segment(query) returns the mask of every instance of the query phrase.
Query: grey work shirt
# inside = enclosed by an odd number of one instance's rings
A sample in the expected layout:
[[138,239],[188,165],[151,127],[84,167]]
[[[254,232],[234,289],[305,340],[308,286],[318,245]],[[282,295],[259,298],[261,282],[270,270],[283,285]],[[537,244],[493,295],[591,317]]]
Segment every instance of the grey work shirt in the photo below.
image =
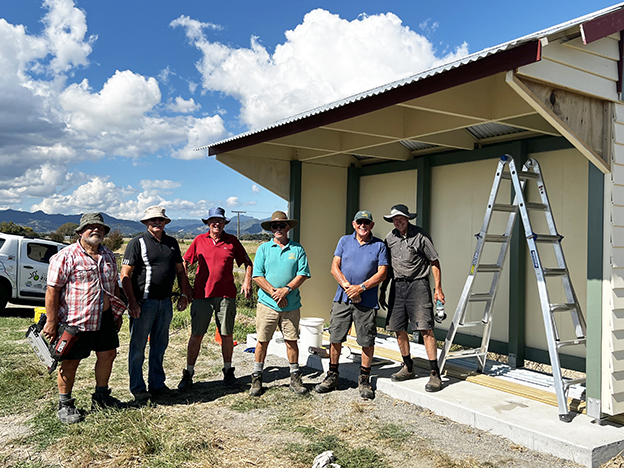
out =
[[405,237],[395,228],[386,236],[385,241],[390,252],[390,260],[392,275],[395,278],[420,279],[428,277],[430,270],[431,262],[438,259],[438,254],[428,233],[419,227],[408,223],[408,228]]

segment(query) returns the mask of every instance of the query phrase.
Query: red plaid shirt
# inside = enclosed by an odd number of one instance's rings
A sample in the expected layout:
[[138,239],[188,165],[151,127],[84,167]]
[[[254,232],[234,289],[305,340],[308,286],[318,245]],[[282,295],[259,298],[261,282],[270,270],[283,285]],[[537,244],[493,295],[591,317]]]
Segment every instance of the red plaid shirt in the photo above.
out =
[[51,258],[48,270],[47,282],[49,286],[62,288],[60,298],[58,316],[59,322],[78,327],[82,331],[96,331],[100,328],[104,299],[103,293],[107,295],[110,301],[113,314],[116,318],[121,316],[126,308],[122,301],[114,295],[115,287],[118,280],[118,271],[116,262],[113,252],[104,246],[99,247],[98,261],[86,253],[79,241],[70,246],[60,251]]

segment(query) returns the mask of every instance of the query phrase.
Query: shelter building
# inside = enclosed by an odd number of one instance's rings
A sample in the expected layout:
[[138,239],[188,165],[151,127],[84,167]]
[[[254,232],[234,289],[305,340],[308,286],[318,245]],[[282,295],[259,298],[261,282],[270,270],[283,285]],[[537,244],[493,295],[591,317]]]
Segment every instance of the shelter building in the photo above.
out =
[[[393,204],[404,203],[419,213],[416,222],[430,232],[440,256],[448,312],[453,313],[468,273],[476,242],[473,234],[479,231],[499,157],[509,153],[519,166],[529,158],[537,159],[541,167],[573,283],[587,321],[587,344],[561,356],[563,367],[587,372],[587,412],[592,418],[624,413],[624,107],[622,103],[624,3],[467,56],[458,60],[204,147],[219,161],[289,201],[290,215],[300,220],[300,226],[290,234],[306,248],[313,277],[303,288],[303,316],[328,317],[336,284],[329,271],[337,238],[351,231],[352,216],[361,208],[372,212],[376,222],[374,234],[383,238],[393,226],[382,219]],[[549,359],[535,278],[518,220],[497,297],[490,350],[508,356],[512,364],[521,368],[526,360],[548,363]],[[473,346],[480,341],[478,330],[457,335],[456,343]],[[436,330],[437,339],[444,339],[450,319]],[[560,329],[570,331],[573,325],[561,322]]]

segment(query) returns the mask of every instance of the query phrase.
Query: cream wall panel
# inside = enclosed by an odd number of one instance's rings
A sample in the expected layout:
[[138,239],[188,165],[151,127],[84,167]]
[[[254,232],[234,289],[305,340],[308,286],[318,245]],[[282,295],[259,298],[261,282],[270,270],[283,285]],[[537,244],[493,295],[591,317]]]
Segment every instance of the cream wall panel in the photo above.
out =
[[620,123],[617,123],[614,127],[614,135],[617,142],[619,142],[619,145],[616,145],[616,147],[624,143],[624,124]]
[[615,372],[612,374],[611,383],[612,389],[614,393],[624,393],[624,372]]
[[617,60],[602,57],[594,54],[580,53],[576,50],[563,46],[558,43],[551,43],[543,49],[542,57],[549,59],[574,68],[579,69],[612,81],[616,81],[618,77],[617,66]]
[[611,278],[611,283],[613,288],[624,288],[624,268],[614,268],[612,269]]
[[[568,149],[534,155],[540,165],[558,232],[564,236],[562,245],[570,275],[581,308],[584,309],[587,303],[587,239],[588,165],[587,159],[574,149]],[[526,346],[547,350],[547,343],[534,270],[528,254],[526,260]],[[557,327],[562,339],[571,339],[576,336],[569,313],[556,316]],[[550,303],[565,302],[565,295],[560,278],[548,278]],[[539,251],[542,264],[546,267],[556,267],[556,262],[552,247],[547,244],[540,244]],[[543,234],[549,232],[543,214],[531,212],[531,220],[534,232]],[[535,184],[529,184],[528,201],[539,201],[539,196]],[[564,353],[585,357],[585,349],[581,347],[565,348]]]
[[624,308],[614,308],[610,322],[611,329],[616,330],[624,330]]
[[[613,159],[616,164],[624,164],[624,145],[619,144],[615,144],[613,148]],[[624,126],[622,125],[617,125],[623,130],[624,130]],[[616,132],[617,134],[617,129]]]
[[[476,243],[475,233],[480,232],[497,165],[499,160],[486,160],[432,168],[432,176],[431,235],[440,256],[442,275],[442,285],[446,298],[446,308],[449,318],[437,328],[447,329],[456,308],[468,274]],[[509,269],[508,258],[501,279],[493,311],[493,320],[492,339],[507,342],[508,314],[508,297]],[[495,214],[489,233],[502,233],[505,229],[507,215]],[[491,275],[487,274],[482,276],[478,274],[473,292],[485,292],[489,290]],[[482,319],[483,305],[472,304],[468,312],[467,321],[473,321]],[[504,181],[501,185],[498,201],[510,203],[510,182]],[[498,253],[498,245],[483,252],[484,263],[494,263]],[[482,336],[483,327],[461,328],[460,333]]]
[[[383,215],[389,214],[392,206],[399,203],[406,204],[412,213],[416,211],[417,183],[417,170],[398,172],[360,177],[360,209],[371,211],[375,224],[373,231],[374,235],[382,239],[393,229],[393,225],[383,220]],[[380,309],[379,316],[384,318],[387,314],[386,310]],[[350,218],[356,213],[349,213]]]
[[589,54],[592,54],[611,59],[615,61],[619,60],[619,41],[609,37],[598,40],[588,44],[584,44],[581,37],[577,38],[561,44],[565,47],[573,48]]
[[328,322],[332,301],[336,288],[336,283],[330,273],[331,262],[336,243],[339,237],[344,234],[344,216],[346,205],[347,169],[303,163],[302,168],[302,189],[300,242],[306,251],[312,276],[302,287],[302,317],[322,317]]
[[620,226],[624,227],[624,206],[615,206],[614,204],[612,214],[612,220],[613,226]]
[[615,227],[615,225],[612,229],[612,242],[614,247],[624,247],[624,227]]
[[610,361],[611,369],[615,372],[623,372],[624,370],[624,351],[618,351],[620,352],[615,352],[611,354],[611,363]]
[[624,248],[620,247],[611,246],[612,250],[612,267],[615,268],[624,268]]

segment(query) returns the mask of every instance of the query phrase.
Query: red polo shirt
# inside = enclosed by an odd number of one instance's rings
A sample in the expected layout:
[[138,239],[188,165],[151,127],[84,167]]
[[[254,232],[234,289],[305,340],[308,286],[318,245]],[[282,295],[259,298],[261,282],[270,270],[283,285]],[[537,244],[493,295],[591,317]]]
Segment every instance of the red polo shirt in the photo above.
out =
[[185,261],[192,264],[198,263],[194,285],[194,299],[216,297],[222,297],[235,298],[237,293],[233,275],[234,259],[238,265],[247,264],[251,265],[252,263],[240,241],[234,236],[224,232],[219,240],[215,242],[208,233],[197,236],[183,257]]

